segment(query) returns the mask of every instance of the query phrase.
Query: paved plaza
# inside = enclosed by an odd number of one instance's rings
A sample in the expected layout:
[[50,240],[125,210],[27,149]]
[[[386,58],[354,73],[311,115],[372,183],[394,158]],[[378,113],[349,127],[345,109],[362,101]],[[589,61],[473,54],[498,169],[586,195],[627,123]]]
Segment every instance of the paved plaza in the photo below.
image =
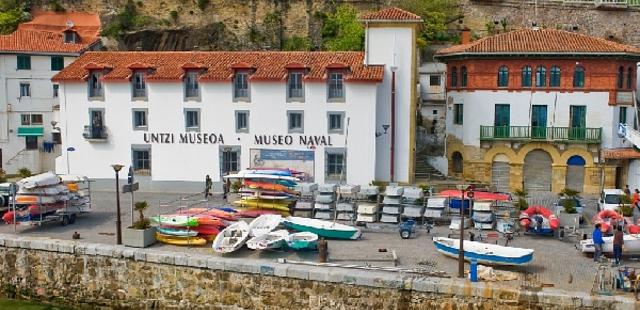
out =
[[[446,236],[450,232],[447,225],[438,226],[429,233],[421,226],[412,239],[401,239],[395,225],[374,224],[364,228],[363,240],[347,241],[329,240],[330,257],[342,262],[376,265],[390,265],[388,261],[377,261],[386,258],[395,250],[400,267],[429,267],[443,271],[454,278],[457,274],[457,261],[436,252],[431,240],[432,236]],[[551,285],[555,288],[587,292],[591,290],[597,265],[591,258],[582,255],[575,247],[576,238],[567,237],[563,241],[553,237],[540,237],[519,234],[508,245],[535,249],[534,261],[526,267],[499,267],[502,269],[533,274],[534,281]],[[0,233],[16,233],[20,235],[46,237],[70,240],[76,231],[80,234],[82,241],[115,244],[115,224],[116,214],[115,193],[107,191],[94,191],[92,212],[81,216],[73,225],[63,226],[58,223],[49,223],[39,227],[4,225],[0,226]],[[174,212],[178,206],[197,203],[199,207],[210,205],[218,205],[222,203],[221,197],[217,196],[205,203],[199,195],[187,200],[178,200],[186,195],[167,193],[136,193],[135,201],[146,200],[151,204],[146,216]],[[283,257],[293,260],[307,260],[316,261],[316,253],[270,252],[254,252],[245,248],[228,256],[240,259],[249,257],[270,260]],[[164,250],[203,253],[216,255],[209,246],[186,248],[157,243],[152,247]],[[123,227],[128,226],[131,220],[130,205],[130,196],[126,194],[121,196],[121,200]],[[557,198],[554,194],[538,194],[529,203],[537,203],[548,206]],[[585,199],[587,206],[587,218],[595,213],[595,199]],[[640,268],[640,262],[631,258],[626,258],[623,264]],[[591,233],[590,221],[586,221],[579,235]],[[379,249],[387,249],[387,254],[380,253]],[[516,285],[525,285],[521,279]],[[499,243],[504,244],[502,238]]]

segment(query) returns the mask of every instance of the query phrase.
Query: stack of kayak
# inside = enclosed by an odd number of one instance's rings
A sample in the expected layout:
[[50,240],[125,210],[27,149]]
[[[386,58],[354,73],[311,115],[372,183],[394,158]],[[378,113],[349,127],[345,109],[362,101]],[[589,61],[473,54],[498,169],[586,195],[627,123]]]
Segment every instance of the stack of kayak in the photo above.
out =
[[274,169],[255,169],[243,170],[235,174],[230,175],[223,177],[226,179],[239,180],[243,183],[239,191],[241,198],[233,203],[237,205],[245,208],[254,215],[278,213],[284,215],[289,215],[290,207],[295,204],[297,198],[297,194],[294,188],[297,184],[299,172],[287,169],[272,168]]
[[18,210],[5,213],[3,220],[8,223],[14,223],[14,217],[16,222],[23,222],[39,220],[46,216],[53,214],[58,210],[65,207],[65,202],[69,200],[69,190],[62,181],[59,176],[51,172],[47,172],[34,176],[25,178],[17,182],[18,190],[16,194],[15,200]]
[[221,209],[217,208],[192,208],[180,210],[174,214],[151,217],[152,222],[157,223],[157,240],[164,243],[176,245],[205,245],[207,241],[212,240],[226,227],[232,225],[237,219],[232,209],[228,208]]

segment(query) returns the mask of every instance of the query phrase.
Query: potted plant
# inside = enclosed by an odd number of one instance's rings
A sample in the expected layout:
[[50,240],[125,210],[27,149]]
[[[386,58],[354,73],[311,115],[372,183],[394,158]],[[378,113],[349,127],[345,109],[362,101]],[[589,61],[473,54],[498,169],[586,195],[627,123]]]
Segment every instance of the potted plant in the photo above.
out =
[[516,189],[513,193],[517,198],[515,205],[519,210],[525,210],[528,208],[528,204],[525,198],[528,194],[528,192],[524,189]]
[[558,216],[561,226],[579,226],[581,216],[582,217],[581,210],[578,209],[579,206],[577,201],[579,192],[575,190],[567,188],[565,188],[559,193],[559,197],[562,198],[561,202],[558,206],[557,204],[555,212]]
[[123,235],[123,244],[126,246],[144,248],[156,243],[156,228],[151,226],[149,219],[144,217],[144,212],[148,207],[148,203],[145,201],[140,201],[135,203],[134,208],[139,214],[139,219],[130,227],[125,228]]
[[632,201],[630,197],[626,195],[625,195],[621,197],[621,202],[619,208],[619,209],[623,216],[626,223],[631,224],[635,224],[633,221],[633,208],[635,208],[631,206]]

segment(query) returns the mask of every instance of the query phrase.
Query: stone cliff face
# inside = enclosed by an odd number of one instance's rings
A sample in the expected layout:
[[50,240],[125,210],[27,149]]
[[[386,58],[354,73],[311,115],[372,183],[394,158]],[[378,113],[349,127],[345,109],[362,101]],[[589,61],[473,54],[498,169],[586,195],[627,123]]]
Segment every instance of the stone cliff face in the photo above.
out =
[[[391,5],[398,5],[403,0],[163,0],[133,0],[138,14],[138,26],[122,35],[119,39],[104,38],[106,48],[113,50],[277,50],[282,49],[285,41],[295,36],[309,39],[312,49],[319,49],[322,41],[321,32],[323,15],[334,10],[337,5],[347,2],[363,12],[378,9]],[[476,38],[500,31],[530,26],[534,22],[543,27],[565,29],[640,46],[640,7],[609,9],[598,8],[593,4],[563,4],[557,1],[528,1],[512,0],[494,1],[458,0],[464,23],[451,22],[448,30],[455,33],[464,25],[470,27]],[[104,27],[122,11],[128,0],[57,0],[66,10],[95,12],[99,14]],[[51,0],[32,0],[33,9],[49,9]]]

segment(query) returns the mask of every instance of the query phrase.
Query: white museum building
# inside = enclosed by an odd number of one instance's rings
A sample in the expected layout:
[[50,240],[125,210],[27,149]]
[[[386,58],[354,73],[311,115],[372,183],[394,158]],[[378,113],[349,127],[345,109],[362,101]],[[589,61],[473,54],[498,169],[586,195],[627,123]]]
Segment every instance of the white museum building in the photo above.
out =
[[420,16],[394,8],[361,16],[366,29],[365,52],[87,52],[53,78],[60,86],[60,124],[64,151],[56,160],[56,171],[83,174],[96,179],[113,178],[114,172],[110,165],[116,163],[132,166],[138,180],[147,181],[152,188],[161,188],[179,182],[202,184],[206,174],[218,181],[225,174],[252,167],[285,167],[304,172],[307,180],[320,183],[341,181],[353,184],[368,184],[374,180],[412,182],[414,163],[416,96],[417,84],[415,39]]

